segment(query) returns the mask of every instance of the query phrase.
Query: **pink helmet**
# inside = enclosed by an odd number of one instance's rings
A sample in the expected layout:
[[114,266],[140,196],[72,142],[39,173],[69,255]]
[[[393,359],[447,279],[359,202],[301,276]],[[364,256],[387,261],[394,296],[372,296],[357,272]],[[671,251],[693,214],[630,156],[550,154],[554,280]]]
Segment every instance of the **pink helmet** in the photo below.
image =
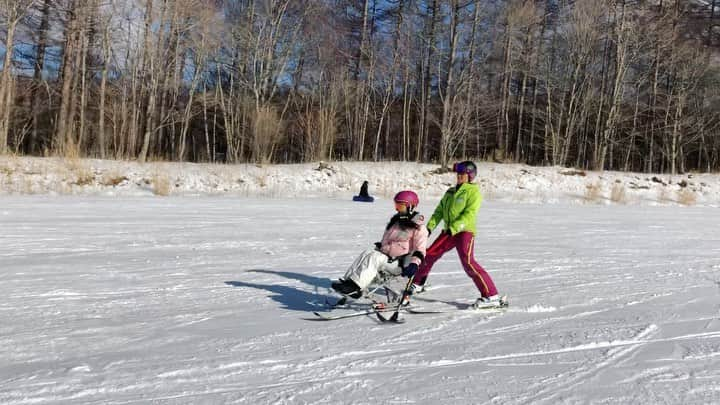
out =
[[403,203],[407,205],[409,211],[413,211],[419,204],[419,199],[416,193],[412,191],[408,190],[404,190],[397,193],[394,198],[394,203]]

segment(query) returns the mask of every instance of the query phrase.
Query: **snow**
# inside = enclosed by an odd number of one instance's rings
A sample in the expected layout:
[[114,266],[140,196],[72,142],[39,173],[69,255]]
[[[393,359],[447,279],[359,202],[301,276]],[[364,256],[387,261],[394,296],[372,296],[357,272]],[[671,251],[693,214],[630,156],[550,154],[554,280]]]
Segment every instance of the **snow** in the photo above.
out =
[[[287,165],[232,165],[155,162],[141,164],[136,162],[81,159],[8,157],[0,156],[0,195],[80,195],[136,197],[158,195],[185,196],[212,195],[277,198],[281,197],[348,198],[357,193],[363,181],[368,180],[370,193],[381,199],[391,198],[399,189],[409,188],[415,190],[424,198],[440,198],[447,188],[454,184],[455,179],[452,173],[437,174],[438,165],[401,162],[321,162]],[[557,167],[535,167],[519,164],[503,164],[479,162],[478,180],[486,200],[538,204],[664,205],[681,205],[720,206],[720,176],[716,174],[689,173],[676,175],[586,171]]]
[[[512,304],[504,314],[461,310],[479,295],[451,251],[437,263],[430,277],[430,289],[413,300],[415,306],[448,310],[440,314],[404,314],[405,324],[384,325],[371,316],[324,322],[306,320],[313,310],[323,310],[330,280],[340,276],[356,255],[379,237],[393,207],[387,199],[398,188],[415,188],[421,196],[420,210],[428,215],[453,176],[426,174],[438,166],[403,163],[327,163],[334,169],[315,170],[319,165],[233,166],[44,159],[0,158],[0,372],[0,404],[358,403],[629,404],[707,404],[720,402],[720,240],[717,230],[718,175],[655,176],[667,185],[651,181],[653,175],[586,172],[585,176],[563,175],[568,169],[482,163],[480,177],[487,198],[479,214],[476,256]],[[365,178],[379,200],[371,204],[348,201]],[[172,186],[168,197],[157,196],[152,180],[165,175]],[[626,201],[613,201],[608,191],[617,179],[627,186]],[[681,204],[677,192],[695,187],[696,199],[692,205]],[[72,184],[78,171],[94,174],[84,186]],[[602,181],[602,193],[586,194],[586,185]],[[128,177],[116,186],[101,184],[112,175]],[[629,181],[649,188],[629,189]]]

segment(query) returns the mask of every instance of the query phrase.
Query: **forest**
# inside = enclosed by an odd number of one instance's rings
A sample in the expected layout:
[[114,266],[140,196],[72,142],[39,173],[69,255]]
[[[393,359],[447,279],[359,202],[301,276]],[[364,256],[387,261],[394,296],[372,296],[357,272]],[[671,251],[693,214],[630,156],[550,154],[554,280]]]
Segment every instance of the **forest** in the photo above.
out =
[[235,163],[285,163],[333,160],[435,162],[444,166],[459,158],[608,170],[672,173],[720,171],[720,0],[0,0],[0,154],[136,160]]

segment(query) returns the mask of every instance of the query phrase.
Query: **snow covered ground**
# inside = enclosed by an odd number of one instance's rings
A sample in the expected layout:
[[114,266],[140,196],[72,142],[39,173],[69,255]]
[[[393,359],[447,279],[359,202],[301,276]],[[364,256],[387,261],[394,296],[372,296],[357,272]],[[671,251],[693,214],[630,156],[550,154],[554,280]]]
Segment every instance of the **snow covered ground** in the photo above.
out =
[[[483,314],[455,308],[476,299],[476,291],[451,252],[437,264],[430,279],[433,289],[415,299],[415,306],[450,309],[446,314],[405,315],[406,324],[387,326],[368,316],[320,323],[303,319],[322,307],[330,279],[338,277],[358,253],[377,238],[392,208],[387,201],[373,204],[353,203],[344,198],[307,199],[228,197],[187,197],[7,196],[0,199],[0,404],[93,403],[97,404],[194,403],[288,404],[315,403],[525,404],[590,403],[710,404],[720,402],[720,245],[715,208],[703,207],[486,203],[481,211],[476,255],[513,304],[505,314]],[[426,212],[437,201],[421,202]]]
[[[413,300],[417,307],[447,310],[440,314],[404,314],[405,324],[385,325],[370,315],[328,322],[304,320],[323,307],[330,280],[339,277],[359,252],[378,239],[393,207],[386,197],[399,188],[416,188],[422,198],[420,210],[429,214],[453,175],[428,173],[437,166],[396,163],[330,163],[331,168],[317,170],[318,164],[265,167],[128,163],[15,158],[0,159],[0,404],[218,404],[391,403],[438,404],[482,403],[503,404],[720,404],[720,234],[717,230],[720,183],[717,175],[654,176],[616,173],[563,174],[570,169],[482,164],[480,177],[487,197],[479,216],[476,256],[512,304],[505,314],[480,313],[459,309],[479,296],[452,251],[439,261],[430,277],[431,290]],[[363,178],[380,200],[373,204],[349,202]],[[625,200],[612,193],[615,184],[623,185]]]

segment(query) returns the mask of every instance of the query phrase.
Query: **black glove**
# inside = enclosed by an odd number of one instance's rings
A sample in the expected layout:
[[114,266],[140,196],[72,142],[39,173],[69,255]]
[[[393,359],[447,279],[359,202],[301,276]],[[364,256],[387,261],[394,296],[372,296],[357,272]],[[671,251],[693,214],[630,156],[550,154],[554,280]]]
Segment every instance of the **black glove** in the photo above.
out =
[[402,276],[407,277],[411,277],[415,275],[418,269],[418,265],[414,263],[411,263],[404,268],[403,268],[402,272]]

